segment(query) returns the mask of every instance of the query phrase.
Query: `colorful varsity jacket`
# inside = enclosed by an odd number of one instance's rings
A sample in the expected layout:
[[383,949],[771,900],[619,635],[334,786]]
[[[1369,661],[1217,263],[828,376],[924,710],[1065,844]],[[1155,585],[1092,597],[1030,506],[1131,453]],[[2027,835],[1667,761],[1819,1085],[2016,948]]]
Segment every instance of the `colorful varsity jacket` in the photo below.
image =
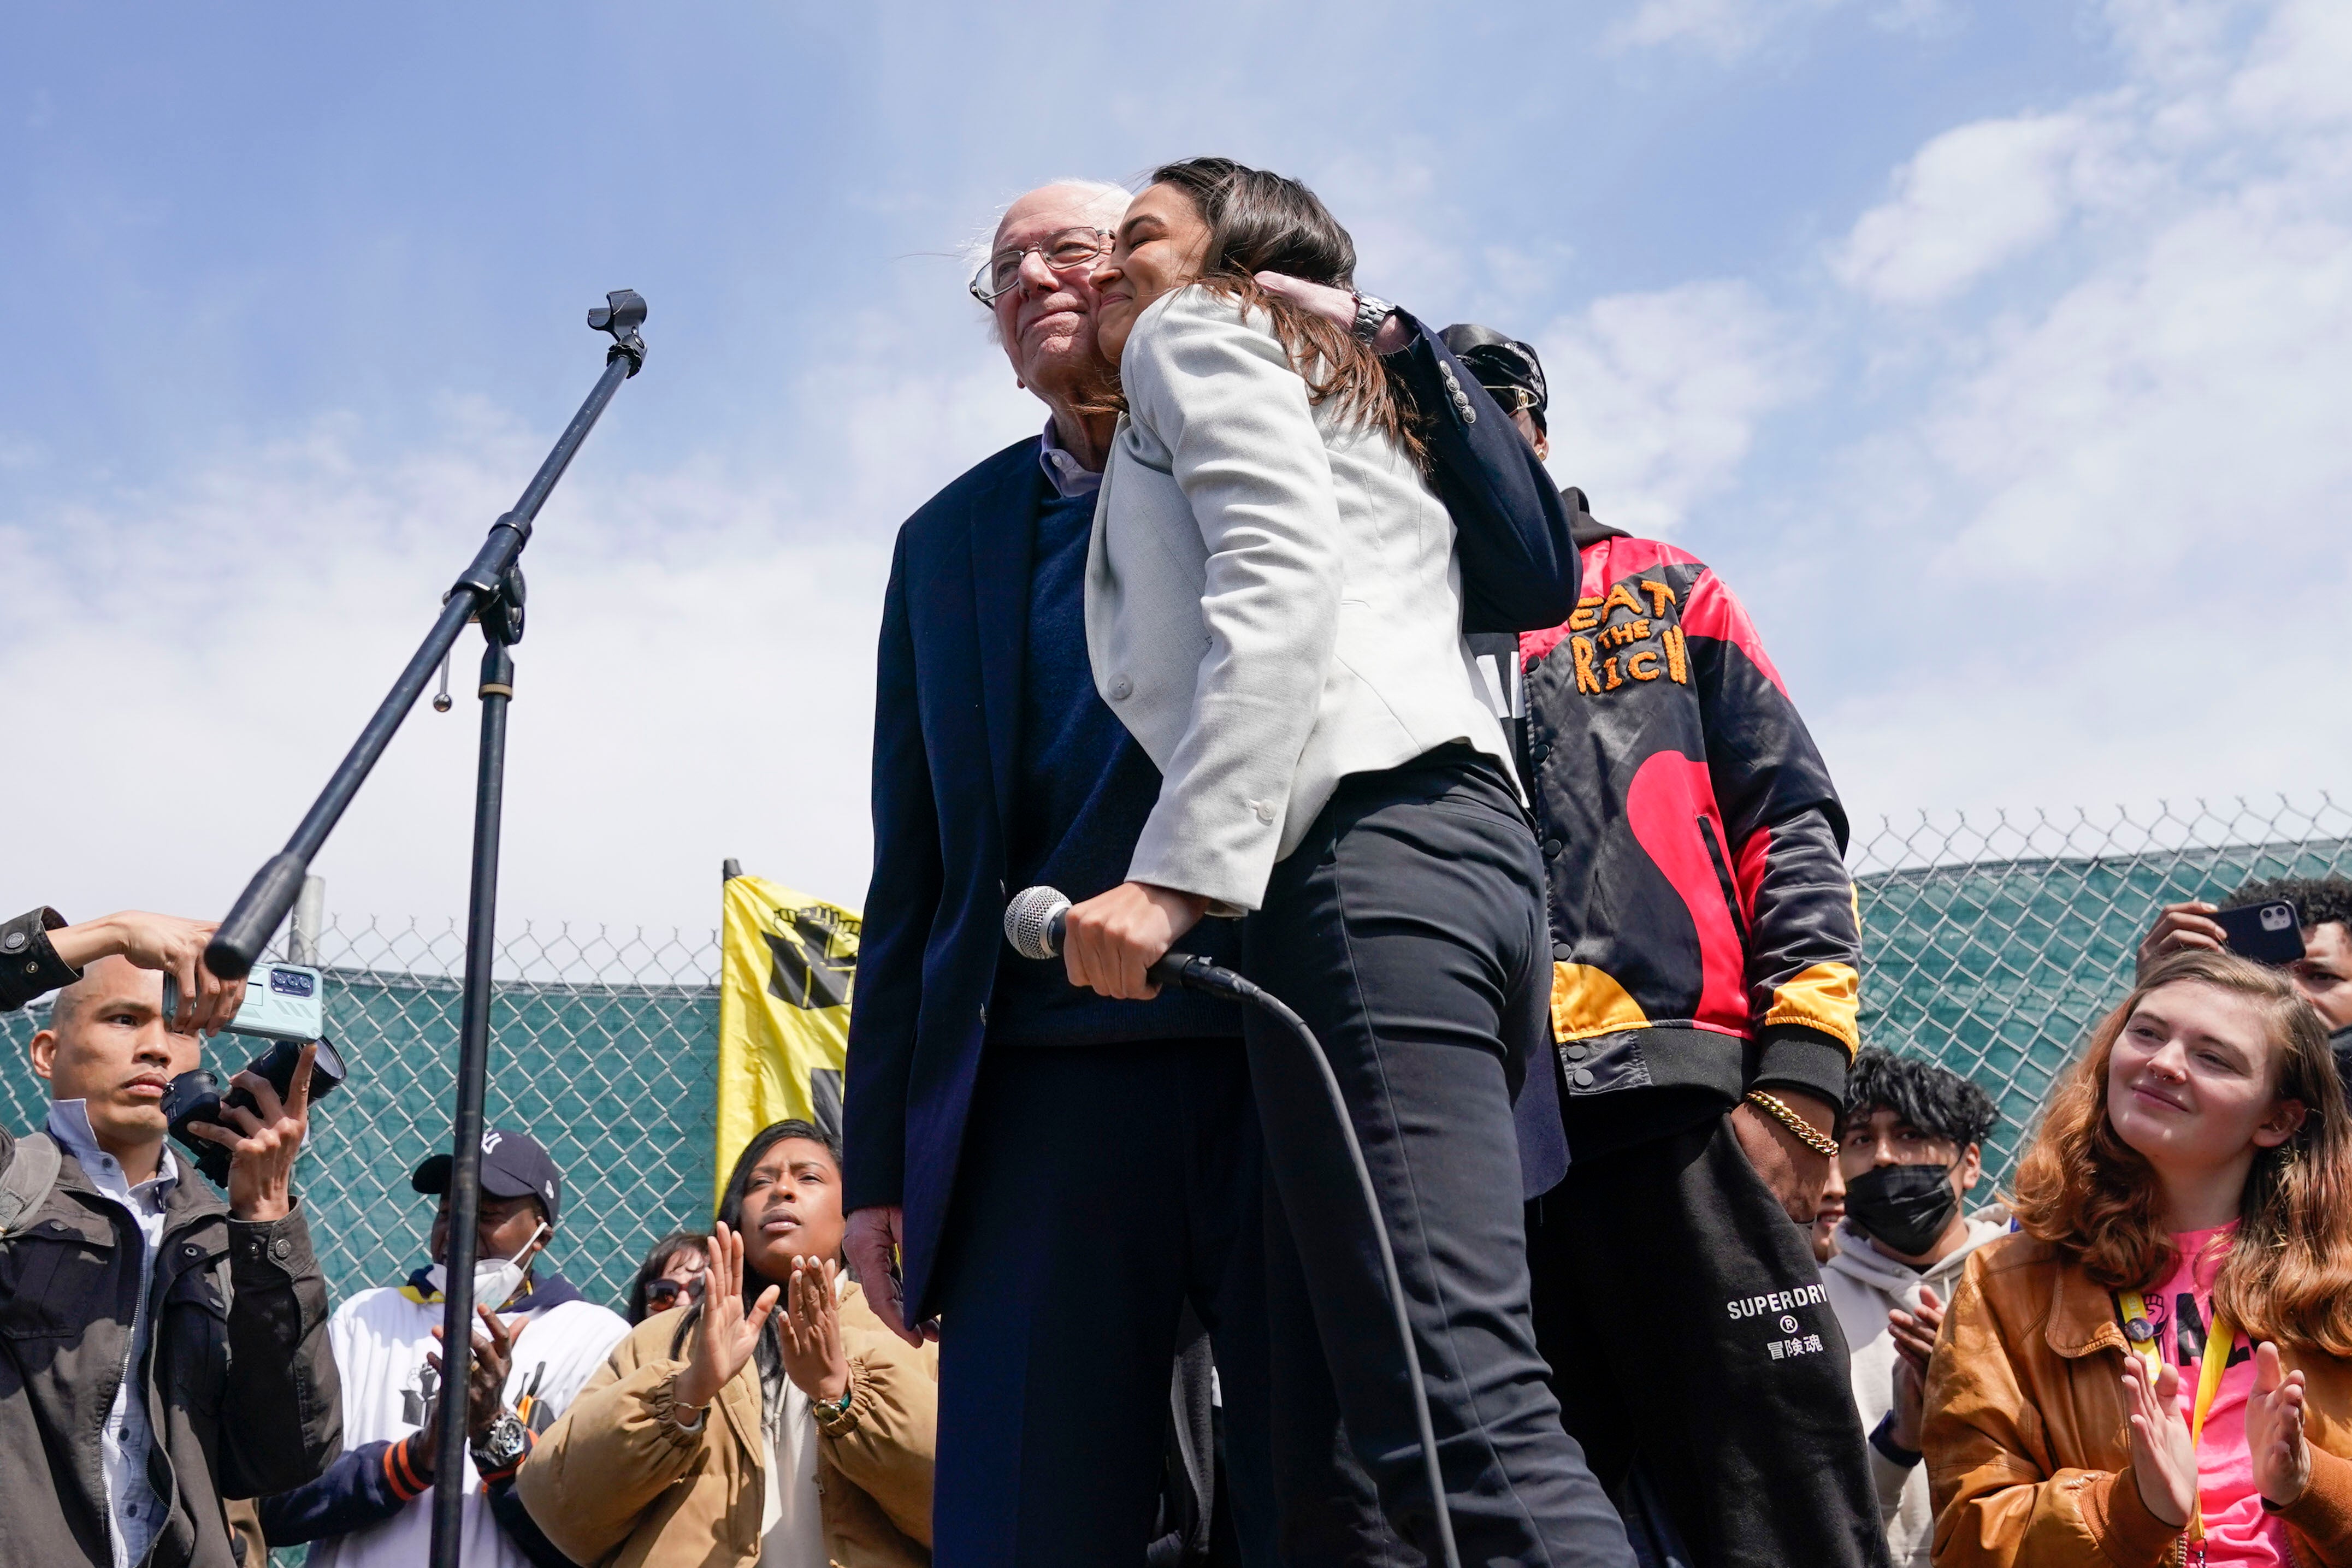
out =
[[1580,516],[1581,601],[1566,624],[1521,636],[1527,766],[1547,870],[1553,958],[1552,1015],[1570,1145],[1578,1158],[1662,1134],[1726,1110],[1750,1088],[1794,1087],[1840,1105],[1857,1035],[1859,930],[1853,891],[1843,861],[1848,824],[1825,766],[1742,605],[1706,565],[1678,549],[1602,527]]

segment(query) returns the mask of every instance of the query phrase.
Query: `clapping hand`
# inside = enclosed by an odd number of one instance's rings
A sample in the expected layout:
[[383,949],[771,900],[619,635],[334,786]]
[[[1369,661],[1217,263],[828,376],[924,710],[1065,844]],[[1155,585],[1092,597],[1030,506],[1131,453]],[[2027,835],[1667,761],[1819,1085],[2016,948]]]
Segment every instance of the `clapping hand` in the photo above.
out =
[[258,1112],[224,1103],[219,1114],[234,1123],[234,1129],[215,1124],[193,1123],[188,1132],[231,1150],[228,1192],[231,1217],[240,1221],[269,1223],[291,1212],[290,1174],[307,1131],[309,1091],[318,1044],[304,1045],[284,1102],[266,1079],[249,1071],[236,1074],[231,1083],[251,1093]]
[[761,1332],[781,1294],[780,1287],[771,1283],[748,1311],[743,1301],[744,1241],[740,1234],[720,1221],[706,1245],[707,1271],[702,1312],[698,1322],[687,1366],[677,1375],[672,1398],[678,1406],[701,1410],[738,1375],[752,1355]]
[[1918,1306],[1915,1312],[1893,1311],[1889,1313],[1890,1335],[1898,1356],[1892,1369],[1894,1428],[1891,1436],[1898,1445],[1916,1453],[1920,1450],[1924,1411],[1924,1385],[1935,1342],[1943,1318],[1943,1305],[1933,1289],[1922,1285]]
[[[509,1332],[492,1310],[478,1303],[476,1312],[488,1331],[488,1337],[474,1335],[468,1372],[468,1403],[467,1423],[469,1438],[478,1442],[495,1423],[505,1404],[504,1392],[511,1364],[511,1347],[520,1330]],[[430,1351],[426,1354],[426,1363],[446,1381],[441,1356]],[[436,1325],[431,1332],[437,1342],[443,1337],[443,1329]]]
[[790,1283],[788,1309],[782,1322],[782,1358],[786,1375],[814,1403],[838,1406],[849,1387],[849,1366],[841,1334],[835,1291],[837,1263],[834,1260],[795,1257]]
[[2245,1431],[2257,1490],[2267,1502],[2282,1509],[2299,1500],[2311,1482],[2311,1453],[2305,1436],[2305,1374],[2300,1370],[2283,1373],[2277,1345],[2265,1341],[2255,1348],[2255,1383],[2246,1408]]
[[2142,1501],[2158,1521],[2173,1530],[2184,1529],[2198,1506],[2198,1470],[2193,1439],[2179,1408],[2179,1373],[2168,1360],[2151,1373],[2145,1356],[2126,1351],[2123,1381],[2131,1435],[2131,1465]]

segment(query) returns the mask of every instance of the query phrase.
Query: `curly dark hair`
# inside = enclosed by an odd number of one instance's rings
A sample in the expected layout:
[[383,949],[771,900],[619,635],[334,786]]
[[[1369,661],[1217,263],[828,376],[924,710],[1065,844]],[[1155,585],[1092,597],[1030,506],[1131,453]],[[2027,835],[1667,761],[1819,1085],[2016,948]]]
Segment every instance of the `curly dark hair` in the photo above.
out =
[[2221,908],[2234,909],[2282,900],[2294,905],[2299,922],[2306,929],[2331,923],[2341,924],[2352,936],[2352,879],[2330,876],[2315,878],[2280,878],[2247,882],[2221,902]]
[[1931,1136],[1948,1139],[1960,1148],[1981,1142],[1998,1122],[1998,1110],[1991,1097],[1975,1083],[1927,1059],[1900,1056],[1875,1046],[1859,1051],[1850,1070],[1847,1095],[1849,1123],[1858,1120],[1883,1107],[1893,1111],[1904,1122]]

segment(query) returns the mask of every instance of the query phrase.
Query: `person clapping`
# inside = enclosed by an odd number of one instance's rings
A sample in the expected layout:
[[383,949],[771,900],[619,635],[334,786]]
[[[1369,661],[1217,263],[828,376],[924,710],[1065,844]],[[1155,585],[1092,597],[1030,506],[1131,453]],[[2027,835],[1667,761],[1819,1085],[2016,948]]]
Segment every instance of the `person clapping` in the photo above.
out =
[[1979,1564],[2352,1563],[2352,1126],[2320,1019],[2281,973],[2225,953],[2200,950],[2156,961],[2061,1082],[2018,1175],[2014,1211],[2021,1229],[1971,1254],[1934,1353],[1923,1435],[1936,1518],[1934,1561],[1941,1568]]
[[682,1312],[658,1313],[636,1327],[524,1463],[517,1487],[530,1512],[557,1546],[580,1563],[618,1560],[646,1566],[734,1563],[775,1568],[910,1568],[929,1563],[930,1497],[937,1408],[935,1354],[910,1346],[883,1327],[839,1265],[844,1228],[837,1146],[812,1124],[787,1120],[757,1134],[734,1166],[709,1242],[702,1301]]

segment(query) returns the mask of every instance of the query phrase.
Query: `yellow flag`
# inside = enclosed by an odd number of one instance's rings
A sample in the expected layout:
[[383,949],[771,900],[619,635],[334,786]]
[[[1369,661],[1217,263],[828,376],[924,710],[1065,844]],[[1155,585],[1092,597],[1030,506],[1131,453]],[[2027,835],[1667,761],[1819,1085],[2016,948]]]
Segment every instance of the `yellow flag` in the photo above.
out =
[[739,874],[723,883],[722,957],[719,990],[715,1192],[722,1193],[733,1163],[754,1134],[775,1121],[796,1118],[813,1122],[839,1136],[842,1124],[842,1085],[850,1005],[862,922],[858,914],[759,878]]

